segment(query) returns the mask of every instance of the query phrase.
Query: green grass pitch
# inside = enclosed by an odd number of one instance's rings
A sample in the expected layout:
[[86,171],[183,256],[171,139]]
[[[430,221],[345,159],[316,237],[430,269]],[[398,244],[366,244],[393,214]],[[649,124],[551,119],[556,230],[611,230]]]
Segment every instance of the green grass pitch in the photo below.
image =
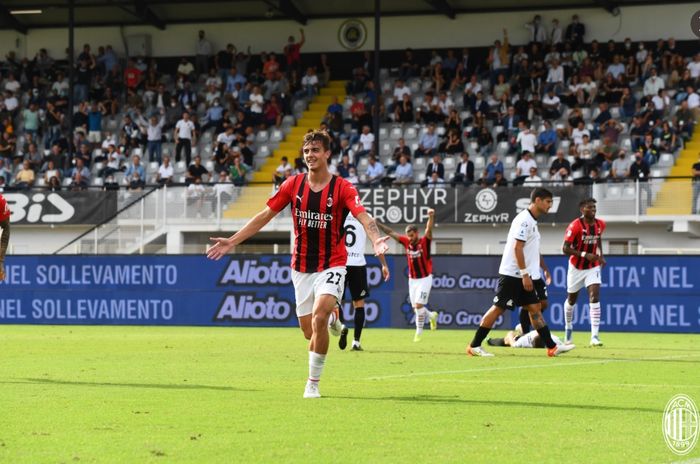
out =
[[[581,347],[559,358],[547,358],[543,350],[493,349],[496,358],[467,358],[463,348],[473,332],[441,330],[425,333],[421,343],[412,343],[413,331],[366,329],[363,335],[364,352],[340,352],[334,339],[321,381],[321,400],[302,400],[307,371],[306,341],[296,329],[26,326],[0,327],[0,463],[116,462],[327,463],[467,463],[532,462],[581,463],[657,463],[700,458],[700,445],[686,457],[674,456],[665,444],[661,428],[664,406],[674,394],[685,393],[700,403],[700,348],[697,335],[603,334],[604,349]],[[578,341],[587,341],[586,333],[577,333]]]

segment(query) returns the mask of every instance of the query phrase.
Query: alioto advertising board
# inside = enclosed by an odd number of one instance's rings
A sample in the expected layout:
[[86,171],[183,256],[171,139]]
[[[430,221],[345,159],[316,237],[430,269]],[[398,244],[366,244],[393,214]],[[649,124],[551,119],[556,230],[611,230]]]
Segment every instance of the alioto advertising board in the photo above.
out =
[[[297,326],[289,256],[271,255],[245,255],[210,261],[202,256],[123,256],[101,257],[77,256],[10,256],[6,262],[6,280],[0,284],[0,324],[73,324],[233,326]],[[603,271],[601,295],[603,329],[609,331],[670,332],[696,333],[700,331],[700,274],[691,272],[700,265],[700,260],[693,257],[611,257]],[[436,256],[434,260],[433,286],[429,306],[440,313],[439,325],[444,328],[475,328],[492,303],[498,278],[499,256]],[[389,282],[382,282],[378,260],[368,257],[368,275],[370,294],[366,301],[367,326],[413,328],[414,316],[408,300],[407,264],[404,256],[391,256],[387,258],[393,276]],[[562,330],[567,263],[563,256],[546,257],[554,279],[549,288],[549,308],[544,315],[554,330]],[[589,327],[587,295],[582,291],[574,323],[582,330]],[[511,328],[517,319],[507,312],[497,323],[497,328]],[[352,306],[345,300],[343,307],[345,320],[352,320]]]

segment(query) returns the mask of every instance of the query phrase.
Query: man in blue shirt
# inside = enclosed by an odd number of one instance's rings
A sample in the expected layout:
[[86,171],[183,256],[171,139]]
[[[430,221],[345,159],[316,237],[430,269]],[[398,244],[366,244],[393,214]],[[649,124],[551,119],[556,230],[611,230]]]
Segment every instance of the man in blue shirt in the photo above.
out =
[[233,93],[235,89],[235,84],[240,83],[242,89],[246,83],[246,78],[242,74],[238,73],[237,69],[235,66],[230,69],[229,74],[226,80],[225,93]]
[[544,121],[545,130],[540,133],[538,137],[538,144],[535,150],[539,153],[545,153],[553,157],[556,153],[557,134],[549,121]]
[[484,182],[488,185],[493,184],[495,180],[496,176],[496,172],[504,173],[504,167],[502,162],[498,159],[498,155],[492,153],[489,164],[486,167],[483,172],[482,178],[482,182]]
[[132,157],[132,164],[129,165],[125,173],[125,176],[128,181],[131,181],[132,177],[133,177],[134,173],[138,173],[139,179],[145,179],[145,170],[143,166],[140,162],[140,158],[137,154]]
[[435,131],[435,123],[428,124],[428,131],[422,135],[419,142],[419,147],[416,149],[415,154],[416,157],[423,156],[433,156],[437,152],[438,142],[438,137]]
[[370,156],[366,174],[367,178],[367,183],[374,185],[378,185],[384,177],[384,167],[374,156]]
[[394,179],[393,183],[394,185],[407,184],[413,183],[413,169],[406,156],[402,155],[399,159],[399,164],[396,166]]

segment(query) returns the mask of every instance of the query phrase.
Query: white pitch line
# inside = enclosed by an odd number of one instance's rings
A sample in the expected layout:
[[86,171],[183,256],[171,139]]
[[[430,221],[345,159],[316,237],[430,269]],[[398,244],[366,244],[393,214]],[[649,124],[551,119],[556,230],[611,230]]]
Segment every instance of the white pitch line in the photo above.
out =
[[677,355],[661,357],[630,359],[605,359],[585,361],[554,363],[529,365],[509,366],[487,367],[482,368],[444,371],[438,371],[418,372],[407,374],[397,374],[393,375],[368,377],[367,380],[384,380],[400,378],[405,378],[425,376],[447,375],[477,372],[481,372],[524,369],[562,367],[599,364],[630,362],[638,362],[676,359],[700,356],[700,354],[694,354],[690,355]]
[[[498,380],[498,384],[521,385],[550,386],[562,387],[561,386],[599,387],[603,384],[605,387],[618,388],[675,388],[696,389],[699,385],[664,384],[646,384],[624,383],[605,383],[605,384],[589,382],[552,382],[530,381],[510,381]],[[446,383],[491,384],[495,381],[491,379],[471,379],[436,379],[432,382],[441,383]]]
[[669,464],[700,464],[700,458],[691,458],[691,459],[680,461],[674,461]]

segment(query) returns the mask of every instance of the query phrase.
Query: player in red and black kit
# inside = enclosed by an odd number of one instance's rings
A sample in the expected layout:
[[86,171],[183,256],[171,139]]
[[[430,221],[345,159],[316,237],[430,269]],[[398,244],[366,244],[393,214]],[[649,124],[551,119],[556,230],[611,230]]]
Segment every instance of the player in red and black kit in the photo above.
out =
[[11,213],[5,198],[0,193],[0,268],[0,281],[5,280],[5,271],[4,262],[10,238],[10,219]]
[[342,297],[346,267],[347,254],[344,239],[344,221],[349,212],[361,223],[372,243],[376,255],[383,255],[388,249],[386,242],[389,237],[382,237],[373,218],[366,212],[353,185],[341,177],[332,175],[328,169],[328,160],[331,156],[329,135],[323,131],[313,131],[306,134],[303,144],[303,158],[309,170],[308,174],[299,174],[288,178],[268,201],[266,208],[256,215],[240,230],[229,238],[219,237],[210,238],[215,243],[206,254],[211,259],[220,259],[235,246],[255,234],[283,209],[290,205],[294,226],[295,241],[291,264],[296,303],[296,309],[300,327],[309,342],[309,375],[304,394],[305,398],[320,398],[318,383],[324,366],[329,343],[328,328],[330,324],[339,329],[337,306]]
[[574,309],[580,289],[585,286],[588,291],[591,328],[591,346],[602,346],[599,336],[599,330],[601,314],[601,307],[599,296],[601,281],[601,269],[606,262],[603,256],[601,237],[606,225],[604,221],[596,218],[596,199],[588,198],[580,202],[581,217],[571,222],[566,230],[563,247],[564,254],[570,256],[567,277],[567,299],[564,305],[565,319],[565,343],[572,343]]
[[417,225],[410,225],[406,227],[406,235],[399,235],[383,224],[378,224],[382,230],[405,247],[407,255],[409,275],[409,298],[415,314],[416,333],[414,337],[415,343],[421,340],[425,319],[429,320],[431,330],[436,330],[438,314],[436,311],[429,312],[426,307],[432,286],[432,259],[430,249],[432,238],[432,230],[434,223],[434,209],[429,209],[425,232],[423,237],[419,237]]

